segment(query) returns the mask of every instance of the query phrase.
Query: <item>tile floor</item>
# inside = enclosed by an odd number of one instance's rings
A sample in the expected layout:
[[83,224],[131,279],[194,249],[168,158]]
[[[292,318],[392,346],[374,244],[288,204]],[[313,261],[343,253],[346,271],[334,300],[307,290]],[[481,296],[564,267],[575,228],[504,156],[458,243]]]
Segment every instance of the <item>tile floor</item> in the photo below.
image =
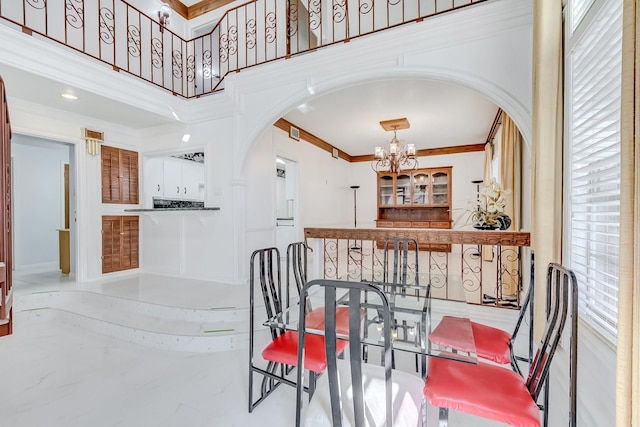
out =
[[[23,427],[50,426],[54,427],[149,426],[231,427],[236,426],[286,427],[294,425],[294,389],[283,385],[249,415],[247,411],[247,350],[199,354],[154,349],[91,333],[79,328],[54,323],[46,310],[22,312],[17,302],[14,308],[14,334],[0,340],[0,426]],[[241,288],[228,289],[220,296],[221,285],[161,277],[144,275],[86,284],[78,283],[54,271],[34,274],[15,274],[14,284],[15,296],[50,290],[89,290],[148,301],[190,307],[241,306],[246,300]],[[485,427],[501,425],[458,413],[452,413],[449,420],[452,427]],[[429,408],[429,425],[437,425],[435,408]]]

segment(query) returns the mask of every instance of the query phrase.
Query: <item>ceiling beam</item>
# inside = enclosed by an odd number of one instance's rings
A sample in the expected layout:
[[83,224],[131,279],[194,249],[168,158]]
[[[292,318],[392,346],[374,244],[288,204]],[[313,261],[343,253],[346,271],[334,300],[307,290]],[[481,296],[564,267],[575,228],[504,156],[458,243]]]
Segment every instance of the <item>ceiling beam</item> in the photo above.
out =
[[188,7],[188,19],[192,19],[224,6],[234,1],[232,0],[203,0],[193,5]]
[[214,10],[224,6],[234,1],[235,0],[203,0],[188,7],[179,0],[162,0],[165,2],[176,12],[184,18],[188,20],[193,19]]
[[303,139],[311,144],[328,152],[333,155],[334,148],[338,153],[338,157],[343,159],[351,163],[352,156],[318,137],[295,125],[282,118],[273,124],[288,134],[290,133],[290,128],[293,127],[299,129],[300,139]]
[[[484,143],[480,144],[472,144],[425,149],[420,149],[416,151],[416,157],[421,157],[438,155],[466,153],[480,151],[484,151],[485,147]],[[351,162],[370,162],[376,160],[373,154],[363,155],[351,156]]]
[[188,10],[187,6],[182,3],[181,1],[177,0],[162,0],[170,6],[170,8],[186,19],[190,19],[188,14]]
[[[282,118],[273,124],[275,126],[289,134],[292,126],[300,131],[300,138],[332,154],[334,149],[338,150],[338,157],[350,162],[370,162],[375,160],[374,154],[352,156],[329,143],[319,138],[296,125]],[[439,155],[467,153],[471,152],[484,151],[485,143],[479,144],[472,144],[425,149],[417,150],[416,155],[418,157]]]

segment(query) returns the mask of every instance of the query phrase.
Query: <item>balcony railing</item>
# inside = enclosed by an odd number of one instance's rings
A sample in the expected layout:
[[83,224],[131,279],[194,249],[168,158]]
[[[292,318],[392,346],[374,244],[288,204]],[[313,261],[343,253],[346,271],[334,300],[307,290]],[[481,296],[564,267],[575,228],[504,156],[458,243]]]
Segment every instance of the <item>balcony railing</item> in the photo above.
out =
[[[530,277],[530,263],[525,261],[529,255],[530,236],[528,232],[436,230],[427,229],[346,229],[306,228],[305,235],[308,244],[313,250],[312,262],[314,270],[312,277],[354,281],[368,280],[383,281],[384,261],[384,239],[396,237],[417,239],[419,249],[417,267],[414,248],[409,247],[407,283],[416,284],[416,274],[420,285],[430,284],[432,296],[440,299],[464,301],[468,303],[518,309],[522,305],[521,295],[524,280]],[[393,261],[389,257],[387,269],[391,271]]]
[[222,90],[225,76],[249,67],[307,52],[323,47],[404,24],[483,2],[488,0],[334,0],[256,0],[228,10],[210,33],[188,40],[184,39],[123,0],[71,0],[57,1],[35,0],[0,1],[0,18],[27,34],[47,38],[109,65],[117,71],[123,71],[170,91],[177,96],[192,98]]

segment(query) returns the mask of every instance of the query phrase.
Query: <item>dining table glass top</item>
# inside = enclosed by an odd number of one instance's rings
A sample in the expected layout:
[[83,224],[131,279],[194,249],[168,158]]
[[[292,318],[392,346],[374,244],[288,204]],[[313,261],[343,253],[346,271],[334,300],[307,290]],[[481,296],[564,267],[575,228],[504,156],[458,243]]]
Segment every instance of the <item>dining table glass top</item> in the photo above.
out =
[[[392,319],[392,349],[424,356],[439,357],[470,363],[477,363],[477,359],[473,334],[467,302],[461,301],[451,301],[432,298],[428,286],[404,285],[389,283],[373,282],[384,294],[389,302]],[[380,314],[381,302],[378,297],[362,295],[360,303],[362,323],[360,328],[363,344],[380,347],[384,344],[382,334],[382,318]],[[306,301],[306,333],[324,335],[324,292],[319,288],[314,288],[309,294]],[[297,300],[264,323],[266,327],[297,331],[300,318],[300,305]],[[338,306],[342,305],[347,306],[349,294],[345,291],[338,299]],[[437,328],[442,319],[447,317],[454,318],[456,322],[447,322],[447,329]],[[337,329],[337,338],[348,339],[347,332]]]

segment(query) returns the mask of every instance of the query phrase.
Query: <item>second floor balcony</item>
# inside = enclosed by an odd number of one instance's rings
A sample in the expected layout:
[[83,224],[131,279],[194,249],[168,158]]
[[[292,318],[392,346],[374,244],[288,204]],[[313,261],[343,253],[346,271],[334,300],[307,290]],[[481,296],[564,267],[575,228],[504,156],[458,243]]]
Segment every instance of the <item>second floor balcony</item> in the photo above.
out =
[[150,17],[124,0],[101,0],[95,1],[75,0],[54,1],[38,0],[17,0],[0,3],[0,21],[29,35],[48,39],[109,65],[115,70],[128,73],[184,98],[194,98],[224,89],[224,79],[228,74],[272,61],[286,58],[412,22],[418,22],[433,16],[485,2],[486,0],[276,0],[255,0],[230,9],[217,21],[210,32],[190,39],[182,37],[160,22],[157,16]]

